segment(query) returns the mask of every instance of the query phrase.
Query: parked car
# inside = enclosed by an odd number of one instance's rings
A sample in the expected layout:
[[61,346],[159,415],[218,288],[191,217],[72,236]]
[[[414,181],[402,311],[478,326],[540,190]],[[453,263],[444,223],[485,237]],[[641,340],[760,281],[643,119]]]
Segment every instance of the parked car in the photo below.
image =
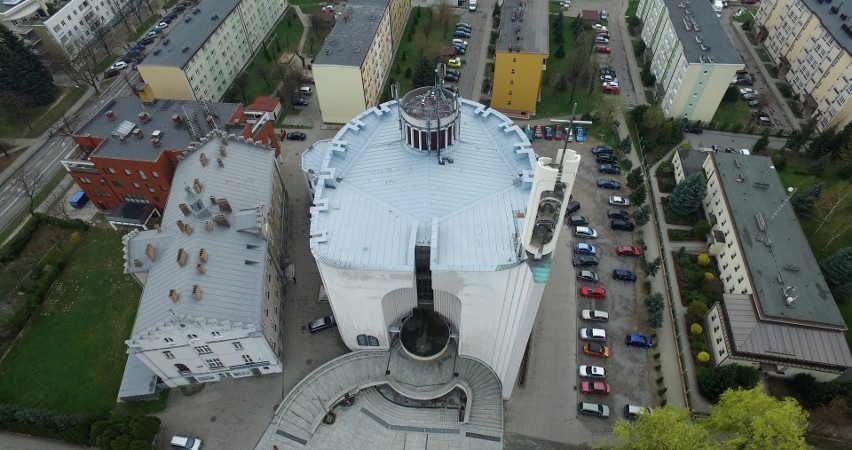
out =
[[583,353],[589,356],[599,357],[602,358],[606,358],[610,356],[610,349],[606,346],[596,342],[588,342],[584,344]]
[[753,93],[749,94],[744,94],[740,97],[744,98],[742,99],[747,101],[749,100],[753,100],[758,99],[758,95]]
[[157,28],[164,29],[168,27],[171,21],[172,20],[167,20],[169,21],[164,21],[160,22],[157,26]]
[[595,382],[585,381],[580,383],[580,389],[581,393],[588,394],[606,395],[609,394],[611,389],[609,384],[605,382]]
[[303,132],[298,131],[294,131],[286,134],[286,139],[289,140],[295,140],[302,141],[306,140],[306,134]]
[[621,174],[621,170],[619,166],[610,164],[600,164],[598,167],[598,172],[600,173],[613,174],[617,174],[615,175]]
[[737,91],[739,91],[740,95],[752,94],[756,94],[756,92],[754,89],[748,88],[741,88]]
[[584,216],[580,215],[571,215],[568,220],[571,226],[585,226],[589,224],[588,218]]
[[104,72],[103,77],[104,80],[112,78],[119,75],[120,73],[119,69],[109,68]]
[[578,410],[580,414],[589,415],[604,418],[608,418],[610,414],[609,407],[605,405],[594,403],[580,402],[578,405]]
[[617,164],[618,162],[618,158],[612,154],[608,154],[604,153],[596,156],[596,162],[599,164]]
[[598,366],[588,365],[581,365],[578,369],[579,376],[584,378],[603,379],[607,377],[606,369],[602,367]]
[[619,84],[617,80],[613,81],[607,82],[603,82],[603,86],[606,90],[606,88],[615,89],[619,89]]
[[608,31],[607,27],[597,23],[592,26],[592,27],[594,30],[601,31]]
[[187,436],[177,435],[173,435],[170,441],[170,445],[172,449],[177,450],[199,450],[202,445],[202,440],[197,438]]
[[686,133],[701,134],[703,133],[703,128],[699,126],[695,125],[690,125],[692,126],[686,126],[684,130]]
[[304,107],[309,105],[309,101],[306,99],[299,97],[301,98],[293,99],[292,102],[291,102],[293,106],[298,107]]
[[618,190],[622,187],[618,181],[609,179],[597,179],[597,186],[600,188]]
[[750,100],[746,101],[747,105],[751,108],[756,108],[760,106],[760,104],[759,100],[753,99],[755,100]]
[[607,54],[611,53],[611,48],[603,45],[595,45],[594,50],[595,52],[599,53],[603,53]]
[[561,124],[557,124],[555,127],[554,139],[557,140],[563,140],[564,137],[563,132],[563,128]]
[[147,46],[154,42],[155,39],[152,37],[146,37],[137,42],[139,43],[138,44]]
[[628,220],[629,218],[629,213],[625,210],[617,208],[610,208],[607,212],[607,217],[611,219],[615,219]]
[[543,129],[541,125],[537,124],[534,128],[534,138],[539,139],[543,138]]
[[626,207],[630,205],[630,201],[628,199],[618,196],[613,196],[609,197],[609,204],[615,206],[617,206]]
[[163,17],[163,21],[169,21],[173,20],[177,18],[178,14],[174,12],[172,12]]
[[463,29],[457,29],[454,33],[454,37],[459,38],[470,38],[472,34],[468,32]]
[[128,67],[127,63],[123,61],[118,61],[112,65],[111,68],[112,69],[118,70],[122,70]]
[[577,279],[581,281],[592,282],[599,282],[599,277],[597,273],[592,271],[586,270],[582,270],[577,272]]
[[454,49],[456,54],[459,55],[465,55],[466,51],[466,50],[464,47],[455,45],[457,46],[453,46]]
[[548,126],[544,128],[544,138],[547,140],[552,140],[553,138],[553,131],[552,127]]
[[611,229],[619,231],[633,231],[635,227],[633,223],[631,222],[618,219],[612,219],[610,225]]
[[573,142],[574,140],[574,134],[573,129],[569,127],[568,129],[567,127],[567,136],[566,138],[567,142]]
[[574,251],[575,254],[586,255],[591,255],[593,256],[597,254],[597,248],[594,246],[584,242],[579,243],[575,244]]
[[459,70],[451,69],[445,69],[445,74],[451,74],[456,76],[459,77],[461,76],[461,72]]
[[462,60],[459,58],[450,58],[447,63],[450,67],[458,68],[462,66]]
[[773,123],[771,119],[767,116],[759,116],[758,115],[757,120],[758,125],[765,126],[773,126]]
[[460,22],[456,24],[456,27],[460,27],[459,26],[467,28],[472,29],[472,26],[468,23],[462,22]]
[[599,35],[595,37],[594,42],[600,44],[609,44],[609,39],[603,36]]
[[454,82],[458,82],[460,78],[459,76],[451,73],[446,73],[444,79],[445,81]]
[[594,239],[598,237],[596,230],[586,226],[578,226],[574,228],[574,236],[582,238]]
[[584,128],[578,126],[577,128],[576,126],[576,141],[579,142],[584,142],[585,138],[585,134],[586,132]]
[[460,44],[466,47],[468,45],[468,41],[465,41],[461,39],[453,39],[452,42],[454,44]]
[[583,320],[601,322],[607,322],[609,319],[608,313],[604,311],[596,310],[591,310],[585,309],[581,311],[581,316]]
[[736,79],[735,84],[739,85],[743,85],[750,86],[754,84],[754,80],[750,78],[745,77],[741,77]]
[[638,416],[640,414],[646,413],[650,412],[650,409],[645,407],[627,404],[623,408],[624,417],[629,420],[635,420]]
[[597,266],[599,263],[598,259],[594,256],[591,255],[575,254],[572,259],[572,264],[576,267],[580,267]]
[[579,335],[582,340],[590,340],[603,341],[607,340],[606,332],[604,329],[596,328],[580,328]]
[[591,298],[595,298],[602,299],[607,297],[607,290],[604,288],[595,288],[587,286],[583,286],[579,291],[581,296]]
[[572,214],[580,210],[581,205],[578,201],[574,200],[570,200],[566,206],[566,210],[565,214],[567,215]]
[[314,333],[330,328],[337,326],[334,316],[326,316],[312,321],[308,325],[308,329],[310,333]]
[[605,145],[600,145],[592,148],[591,152],[595,155],[608,154],[613,154],[613,148],[609,146]]
[[641,256],[641,248],[635,246],[629,245],[627,246],[617,246],[616,253],[620,256],[627,256],[636,257]]
[[637,278],[635,273],[626,269],[615,269],[612,273],[612,278],[618,280],[635,282]]
[[646,348],[650,348],[653,343],[651,338],[643,335],[627,335],[625,338],[625,344],[629,346],[639,347]]

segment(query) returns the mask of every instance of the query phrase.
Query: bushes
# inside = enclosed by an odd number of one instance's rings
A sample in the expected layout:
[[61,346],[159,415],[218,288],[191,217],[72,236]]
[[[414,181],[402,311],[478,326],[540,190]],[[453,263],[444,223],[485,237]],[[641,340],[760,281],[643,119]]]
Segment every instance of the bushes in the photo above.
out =
[[663,323],[663,317],[665,304],[662,294],[658,293],[653,293],[645,299],[645,304],[648,315],[648,324],[651,328],[656,329],[661,327]]
[[43,409],[26,408],[16,405],[0,404],[0,428],[8,431],[58,439],[80,445],[89,444],[89,423],[77,417]]
[[4,246],[0,250],[0,263],[6,263],[11,261],[17,259],[32,237],[38,227],[38,221],[28,221],[25,226]]
[[91,442],[103,450],[120,450],[132,448],[150,449],[150,444],[153,440],[160,426],[160,419],[152,416],[132,416],[100,421],[91,424]]
[[686,318],[688,322],[699,323],[703,321],[708,311],[708,307],[705,302],[707,298],[702,295],[705,301],[697,299],[690,302],[686,314]]
[[804,397],[811,407],[825,406],[837,398],[847,403],[852,402],[852,381],[836,381],[829,383],[819,383],[812,375],[800,373],[793,377],[792,382],[792,387],[800,393]]
[[700,368],[698,372],[698,377],[699,391],[714,403],[718,401],[722,393],[729,389],[750,389],[757,385],[759,377],[757,371],[750,367],[737,364],[724,365],[726,366],[707,368]]
[[690,327],[690,333],[695,336],[700,336],[703,332],[703,327],[698,323],[692,323]]

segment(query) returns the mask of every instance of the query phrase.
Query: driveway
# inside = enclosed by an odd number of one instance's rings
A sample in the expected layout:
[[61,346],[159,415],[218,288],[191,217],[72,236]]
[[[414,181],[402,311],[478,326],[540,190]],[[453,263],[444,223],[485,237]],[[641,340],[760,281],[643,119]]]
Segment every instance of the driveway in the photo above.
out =
[[465,54],[462,58],[464,62],[461,79],[457,84],[461,97],[478,101],[482,78],[487,57],[487,48],[491,30],[493,5],[495,0],[483,0],[478,3],[476,11],[470,12],[466,5],[462,8],[455,8],[453,12],[460,14],[459,22],[469,23],[472,27],[471,37],[467,39],[468,43]]

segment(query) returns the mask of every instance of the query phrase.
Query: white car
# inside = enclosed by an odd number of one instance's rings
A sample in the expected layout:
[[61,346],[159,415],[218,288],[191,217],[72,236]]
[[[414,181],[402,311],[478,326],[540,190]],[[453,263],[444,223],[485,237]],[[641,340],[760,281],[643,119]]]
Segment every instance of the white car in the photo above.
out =
[[605,368],[598,366],[593,366],[581,365],[578,369],[578,373],[580,377],[587,378],[605,379],[607,376]]
[[157,28],[164,29],[168,27],[169,25],[169,23],[165,22],[160,22],[157,26]]
[[594,24],[592,28],[598,31],[608,31],[607,27],[604,26],[600,24]]
[[606,332],[604,329],[596,328],[581,328],[579,334],[580,338],[583,340],[588,340],[603,341],[607,340]]
[[608,313],[604,311],[596,310],[590,310],[586,309],[581,311],[581,316],[583,320],[592,321],[603,322],[607,322],[609,318]]
[[585,238],[589,238],[593,239],[598,237],[597,231],[589,227],[583,226],[576,226],[574,230],[574,235],[578,237]]
[[466,47],[467,45],[468,47],[468,42],[461,39],[453,39],[452,42],[454,44],[458,44]]
[[613,80],[615,81],[608,82],[604,82],[603,85],[604,87],[608,86],[612,88],[619,88],[619,84],[617,80]]
[[754,89],[750,88],[740,88],[739,91],[740,95],[752,94],[756,94],[756,92]]
[[126,62],[122,61],[117,61],[119,62],[114,63],[111,68],[117,70],[122,70],[128,67],[128,65]]
[[617,206],[626,207],[630,205],[630,201],[628,199],[618,196],[610,196],[609,199],[609,204],[615,206]]
[[197,438],[185,436],[176,435],[171,438],[170,445],[172,449],[179,450],[199,450],[202,445],[202,441]]

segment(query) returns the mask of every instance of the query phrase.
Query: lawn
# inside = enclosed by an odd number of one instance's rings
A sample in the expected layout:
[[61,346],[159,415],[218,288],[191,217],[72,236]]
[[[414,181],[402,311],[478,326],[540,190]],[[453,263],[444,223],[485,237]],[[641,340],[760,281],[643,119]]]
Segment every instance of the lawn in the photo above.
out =
[[84,241],[53,288],[25,334],[15,345],[0,365],[0,402],[54,410],[79,415],[105,415],[115,408],[117,394],[127,356],[124,342],[129,336],[141,292],[140,286],[130,277],[124,274],[120,237],[113,230],[91,229],[86,235]]
[[639,0],[630,0],[628,6],[628,7],[625,13],[625,17],[628,17],[635,16],[637,12],[639,4]]
[[292,0],[288,3],[291,5],[298,5],[303,14],[309,15],[313,13],[318,11],[328,3],[322,1],[318,2],[315,0]]
[[265,39],[263,47],[256,54],[238,77],[246,78],[246,88],[242,91],[234,82],[223,96],[223,101],[250,103],[258,96],[273,95],[280,80],[276,66],[276,62],[282,54],[295,51],[298,47],[299,42],[304,31],[304,27],[291,7],[286,12],[275,26],[270,35]]
[[[41,135],[61,117],[65,114],[70,107],[86,92],[86,88],[60,87],[59,90],[58,100],[49,105],[35,108],[29,117],[37,118],[31,122],[32,131],[26,125],[27,119],[23,116],[16,116],[10,117],[4,114],[4,120],[0,121],[0,137],[7,138],[17,138],[21,137],[30,138],[36,137]],[[63,93],[65,93],[65,97],[59,98]]]
[[730,126],[738,124],[744,127],[748,125],[752,119],[752,112],[746,103],[742,99],[738,98],[733,101],[721,101],[711,122],[717,125],[713,129],[728,129]]

